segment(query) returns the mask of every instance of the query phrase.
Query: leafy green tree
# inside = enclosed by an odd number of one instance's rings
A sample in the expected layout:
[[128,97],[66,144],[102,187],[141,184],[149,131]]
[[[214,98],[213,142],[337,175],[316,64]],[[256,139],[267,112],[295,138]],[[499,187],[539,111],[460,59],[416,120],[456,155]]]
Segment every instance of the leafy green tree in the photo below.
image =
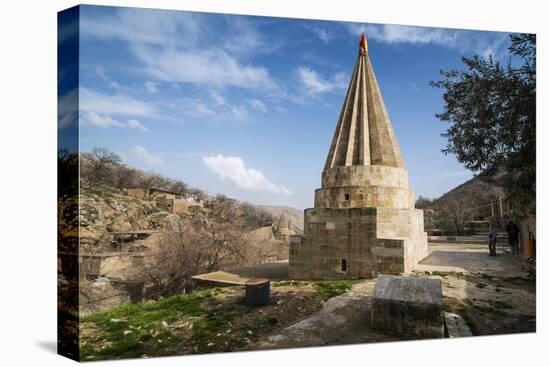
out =
[[536,190],[536,163],[535,159],[536,145],[536,38],[534,34],[510,34],[511,44],[509,48],[510,56],[509,61],[504,66],[491,57],[483,58],[478,56],[461,58],[467,69],[462,71],[457,70],[441,71],[444,80],[430,82],[431,86],[445,90],[443,96],[445,103],[444,111],[435,116],[451,125],[442,136],[447,138],[447,145],[442,151],[446,154],[454,154],[465,167],[477,173],[486,180],[495,181],[518,200],[525,203],[534,201]]

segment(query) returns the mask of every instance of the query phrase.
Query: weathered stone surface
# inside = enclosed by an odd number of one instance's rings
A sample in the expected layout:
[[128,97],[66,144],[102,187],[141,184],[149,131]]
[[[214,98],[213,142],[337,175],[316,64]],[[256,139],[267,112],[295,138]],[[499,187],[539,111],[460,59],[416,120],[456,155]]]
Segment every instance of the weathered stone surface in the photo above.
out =
[[385,166],[363,165],[355,166],[340,166],[324,170],[322,174],[322,187],[337,187],[352,186],[358,182],[362,182],[367,186],[391,186],[405,188],[409,188],[408,178],[408,174],[405,169]]
[[371,323],[373,328],[386,332],[407,337],[436,338],[443,337],[443,315],[442,288],[440,279],[416,278],[393,276],[380,276],[377,280],[372,300]]
[[463,337],[468,337],[473,335],[470,329],[464,320],[461,316],[453,313],[445,312],[444,314],[445,332],[445,336],[450,338]]

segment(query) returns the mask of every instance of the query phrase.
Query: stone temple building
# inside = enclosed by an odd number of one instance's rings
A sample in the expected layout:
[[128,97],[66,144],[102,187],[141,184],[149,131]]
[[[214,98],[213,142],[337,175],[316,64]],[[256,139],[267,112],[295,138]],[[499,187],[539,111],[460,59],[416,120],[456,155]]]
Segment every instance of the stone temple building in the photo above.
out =
[[376,276],[380,273],[408,273],[416,263],[427,255],[427,239],[423,224],[423,211],[414,208],[414,194],[409,188],[408,177],[399,148],[369,57],[366,39],[362,34],[357,60],[322,174],[322,186],[315,191],[315,207],[304,211],[304,235],[290,237],[289,264],[289,278],[294,279],[349,279]]

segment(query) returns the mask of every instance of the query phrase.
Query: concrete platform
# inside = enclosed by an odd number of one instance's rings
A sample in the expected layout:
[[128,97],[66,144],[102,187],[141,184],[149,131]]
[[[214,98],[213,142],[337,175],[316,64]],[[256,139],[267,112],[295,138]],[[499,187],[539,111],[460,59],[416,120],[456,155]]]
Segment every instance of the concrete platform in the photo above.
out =
[[377,278],[373,295],[371,317],[372,328],[392,334],[396,334],[405,337],[435,338],[444,336],[443,319],[442,287],[440,279],[418,278],[384,275]]
[[219,271],[193,276],[192,279],[198,281],[213,283],[221,285],[239,285],[244,286],[246,282],[252,279],[263,278],[275,281],[288,280],[288,260],[284,260],[276,262],[261,264],[253,266],[234,269],[233,270]]
[[455,244],[439,243],[429,243],[429,255],[414,266],[413,270],[420,272],[452,272],[467,275],[477,275],[481,274],[498,277],[509,278],[528,278],[529,272],[518,265],[518,258],[522,255],[508,255],[504,253],[510,247],[506,245],[502,246],[497,246],[497,256],[493,257],[489,256],[488,245],[469,244],[459,243]]

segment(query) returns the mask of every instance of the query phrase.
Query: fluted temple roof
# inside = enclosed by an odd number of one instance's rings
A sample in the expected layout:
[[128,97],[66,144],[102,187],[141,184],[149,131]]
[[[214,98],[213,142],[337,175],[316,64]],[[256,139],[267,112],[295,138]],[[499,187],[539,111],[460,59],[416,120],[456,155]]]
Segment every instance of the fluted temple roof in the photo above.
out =
[[325,169],[341,166],[366,165],[378,165],[394,167],[404,167],[398,144],[369,58],[366,38],[362,34],[360,43],[359,52],[351,79],[326,162]]

